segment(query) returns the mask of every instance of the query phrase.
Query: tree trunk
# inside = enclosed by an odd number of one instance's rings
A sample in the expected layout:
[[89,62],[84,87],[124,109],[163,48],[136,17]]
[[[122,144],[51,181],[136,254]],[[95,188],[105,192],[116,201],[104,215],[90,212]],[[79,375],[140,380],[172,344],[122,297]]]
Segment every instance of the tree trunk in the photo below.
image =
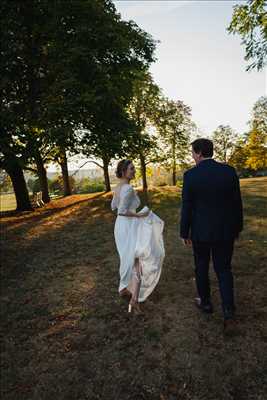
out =
[[20,165],[17,160],[12,158],[13,159],[9,161],[5,167],[6,171],[10,177],[11,179],[16,198],[17,206],[17,211],[28,211],[32,210],[31,201],[30,203],[29,195],[24,176],[23,171]]
[[68,169],[66,153],[65,149],[62,149],[62,158],[61,158],[59,163],[61,168],[63,180],[64,190],[64,196],[68,196],[71,195],[71,189],[69,179]]
[[173,143],[172,150],[172,183],[174,187],[176,184],[176,160],[175,147],[175,143]]
[[143,191],[146,192],[147,192],[148,187],[147,183],[146,170],[145,158],[142,153],[141,155],[140,153],[140,161],[141,171],[143,187]]
[[105,159],[103,157],[103,167],[105,183],[106,190],[104,191],[108,192],[111,191],[110,181],[108,168],[109,166],[109,161],[111,160]]
[[42,199],[44,202],[45,203],[49,203],[50,201],[49,192],[48,187],[47,174],[41,155],[38,150],[36,150],[34,158],[35,158],[35,160],[37,168],[37,172],[40,183],[40,185],[42,193]]
[[172,185],[175,186],[176,184],[176,162],[173,163],[172,179]]

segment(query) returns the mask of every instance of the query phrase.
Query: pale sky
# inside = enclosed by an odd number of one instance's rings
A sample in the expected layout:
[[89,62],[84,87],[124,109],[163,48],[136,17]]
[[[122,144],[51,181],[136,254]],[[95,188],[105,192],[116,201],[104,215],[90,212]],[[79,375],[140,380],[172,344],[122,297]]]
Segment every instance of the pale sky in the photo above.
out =
[[247,3],[243,1],[224,1],[220,0],[210,1],[174,1],[160,0],[156,1],[148,0],[115,0],[114,4],[124,20],[134,20],[140,28],[151,34],[155,40],[160,40],[156,52],[157,61],[150,68],[155,81],[162,89],[164,94],[174,100],[182,100],[192,108],[193,119],[204,134],[209,135],[220,124],[229,125],[239,133],[245,132],[252,108],[257,99],[266,93],[266,71],[256,72],[246,72],[245,51],[239,36],[227,34],[226,29],[230,22],[233,10],[233,5]]
[[[245,72],[246,64],[244,60],[245,52],[239,36],[230,35],[225,31],[231,20],[233,5],[245,3],[244,1],[224,1],[220,0],[210,1],[200,0],[196,1],[138,0],[113,0],[114,4],[124,20],[134,20],[140,28],[151,34],[155,40],[160,40],[157,46],[156,54],[157,60],[150,68],[155,81],[162,89],[164,94],[174,100],[181,100],[191,107],[193,120],[204,135],[208,136],[221,124],[230,126],[240,134],[245,132],[252,108],[257,99],[266,93],[266,71]],[[79,155],[68,160],[70,169],[75,169],[84,162]],[[83,169],[90,168],[95,168],[94,164],[86,164]],[[54,171],[56,167],[50,164],[48,171]],[[73,163],[76,158],[77,163]]]

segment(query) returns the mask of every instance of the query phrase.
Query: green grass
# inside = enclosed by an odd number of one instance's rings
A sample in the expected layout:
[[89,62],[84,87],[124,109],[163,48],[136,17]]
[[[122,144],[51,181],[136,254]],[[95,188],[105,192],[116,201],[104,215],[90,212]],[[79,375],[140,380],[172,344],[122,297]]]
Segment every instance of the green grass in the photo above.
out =
[[1,212],[15,210],[17,206],[15,195],[16,194],[0,194],[0,210]]
[[195,292],[192,251],[183,247],[178,236],[178,224],[181,192],[179,188],[159,187],[150,191],[146,201],[165,222],[164,235],[166,254],[162,276],[158,286],[143,306],[144,316],[128,316],[126,303],[118,297],[118,260],[113,237],[114,217],[110,210],[110,197],[105,195],[94,199],[77,197],[77,202],[51,208],[2,218],[1,325],[2,351],[1,361],[2,367],[1,398],[11,400],[69,399],[90,400],[190,400],[264,400],[266,395],[267,346],[266,237],[266,178],[241,180],[245,210],[245,229],[236,245],[233,263],[240,334],[228,339],[222,335],[222,316],[217,282],[212,271],[212,290],[215,312],[212,316],[199,315],[192,302]]

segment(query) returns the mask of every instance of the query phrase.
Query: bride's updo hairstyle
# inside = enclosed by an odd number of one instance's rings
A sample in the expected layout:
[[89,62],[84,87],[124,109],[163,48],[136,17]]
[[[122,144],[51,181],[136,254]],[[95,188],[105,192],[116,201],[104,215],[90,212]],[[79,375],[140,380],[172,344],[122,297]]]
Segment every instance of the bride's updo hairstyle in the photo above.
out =
[[133,161],[126,159],[122,159],[124,160],[119,161],[117,165],[116,172],[116,177],[118,178],[122,178],[128,167],[132,162]]

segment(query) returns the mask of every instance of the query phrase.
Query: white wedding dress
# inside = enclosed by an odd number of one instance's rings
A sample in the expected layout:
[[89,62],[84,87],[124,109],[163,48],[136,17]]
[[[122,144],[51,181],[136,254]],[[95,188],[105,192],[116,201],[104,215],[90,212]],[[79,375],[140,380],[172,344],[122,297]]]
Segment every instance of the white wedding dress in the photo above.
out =
[[[117,215],[114,231],[116,245],[120,259],[120,277],[119,292],[127,287],[130,292],[133,278],[133,271],[135,259],[138,258],[141,265],[141,283],[138,301],[143,302],[151,293],[157,284],[160,278],[163,261],[165,255],[163,239],[162,235],[163,231],[164,223],[157,215],[150,211],[148,217],[136,218]],[[118,214],[123,214],[129,211],[135,212],[140,204],[140,199],[130,184],[118,185],[113,194],[111,206],[112,210],[117,210]],[[149,210],[145,206],[139,213]]]

